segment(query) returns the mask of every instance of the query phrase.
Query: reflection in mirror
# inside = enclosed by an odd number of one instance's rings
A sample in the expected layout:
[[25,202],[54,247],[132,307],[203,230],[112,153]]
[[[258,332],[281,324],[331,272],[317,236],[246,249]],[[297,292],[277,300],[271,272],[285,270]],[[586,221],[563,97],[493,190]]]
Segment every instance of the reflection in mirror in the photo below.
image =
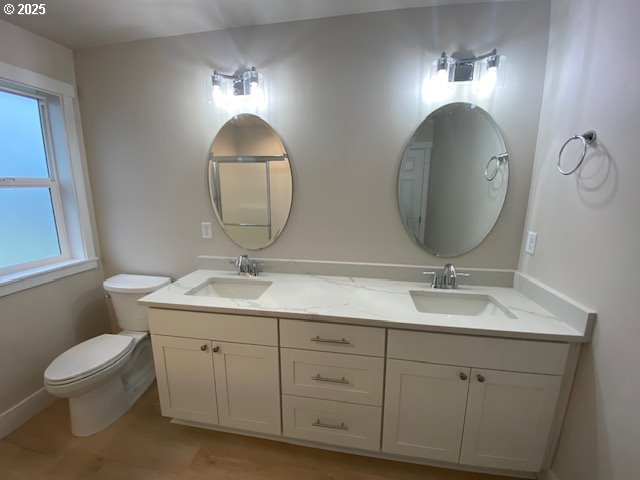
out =
[[476,248],[490,232],[497,220],[504,203],[508,184],[508,156],[504,140],[498,127],[489,114],[477,106],[467,103],[453,103],[444,106],[431,113],[417,129],[404,151],[398,175],[398,199],[400,212],[406,228],[414,240],[427,251],[441,257],[455,257]]
[[283,230],[288,218],[292,199],[292,180],[289,159],[281,139],[268,123],[253,114],[240,114],[229,120],[216,135],[211,150],[208,173],[210,197],[219,223],[230,238],[237,244],[246,249],[260,249],[272,244]]

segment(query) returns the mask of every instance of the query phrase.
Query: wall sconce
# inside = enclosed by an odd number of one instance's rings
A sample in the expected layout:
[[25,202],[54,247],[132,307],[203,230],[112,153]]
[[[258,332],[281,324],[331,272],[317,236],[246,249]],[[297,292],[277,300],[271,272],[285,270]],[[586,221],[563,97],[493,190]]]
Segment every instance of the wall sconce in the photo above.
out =
[[260,106],[264,101],[263,75],[258,72],[254,66],[249,70],[241,73],[229,74],[225,74],[214,70],[210,80],[210,99],[218,108],[235,108],[243,106]]
[[465,83],[476,82],[476,93],[482,97],[490,95],[496,86],[504,86],[506,63],[506,56],[496,54],[498,50],[494,49],[490,52],[483,55],[460,59],[448,57],[444,51],[441,56],[431,64],[431,83],[430,88],[434,88],[434,97],[440,97],[445,93],[451,92],[455,83]]

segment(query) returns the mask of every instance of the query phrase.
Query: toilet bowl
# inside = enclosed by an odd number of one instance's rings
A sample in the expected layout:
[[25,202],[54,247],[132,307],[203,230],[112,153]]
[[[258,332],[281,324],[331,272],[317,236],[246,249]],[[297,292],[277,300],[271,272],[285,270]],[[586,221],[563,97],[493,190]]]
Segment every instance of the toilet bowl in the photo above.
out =
[[137,305],[137,299],[169,284],[171,279],[163,277],[121,274],[105,280],[103,286],[111,298],[118,325],[124,330],[117,334],[104,334],[85,341],[64,352],[51,363],[44,373],[44,384],[47,391],[58,397],[69,398],[69,403],[72,433],[77,436],[87,436],[97,433],[115,422],[131,407],[153,382],[155,373],[149,335],[146,308]]

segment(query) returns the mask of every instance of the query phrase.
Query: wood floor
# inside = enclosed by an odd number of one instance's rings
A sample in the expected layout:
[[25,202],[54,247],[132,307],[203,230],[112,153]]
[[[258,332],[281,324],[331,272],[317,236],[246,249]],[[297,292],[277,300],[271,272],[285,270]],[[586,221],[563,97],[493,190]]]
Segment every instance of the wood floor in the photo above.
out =
[[73,437],[70,433],[67,401],[63,399],[57,401],[37,416],[0,441],[0,480],[98,479],[119,480],[129,479],[142,480],[148,479],[274,480],[508,480],[504,477],[454,471],[374,459],[290,445],[283,443],[175,425],[161,415],[155,384],[123,418],[104,431],[87,438]]

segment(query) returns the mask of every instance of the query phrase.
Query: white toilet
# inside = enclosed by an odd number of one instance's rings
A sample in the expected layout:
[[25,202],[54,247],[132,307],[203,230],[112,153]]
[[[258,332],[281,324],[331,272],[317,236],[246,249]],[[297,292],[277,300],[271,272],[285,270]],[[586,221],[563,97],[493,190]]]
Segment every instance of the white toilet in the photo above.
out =
[[137,299],[169,284],[171,280],[167,277],[121,274],[106,279],[102,286],[111,298],[118,325],[124,330],[117,334],[104,334],[81,343],[64,352],[51,363],[44,373],[44,386],[54,396],[69,398],[72,434],[82,437],[95,434],[115,422],[132,406],[153,381],[155,376],[146,308],[137,305]]

